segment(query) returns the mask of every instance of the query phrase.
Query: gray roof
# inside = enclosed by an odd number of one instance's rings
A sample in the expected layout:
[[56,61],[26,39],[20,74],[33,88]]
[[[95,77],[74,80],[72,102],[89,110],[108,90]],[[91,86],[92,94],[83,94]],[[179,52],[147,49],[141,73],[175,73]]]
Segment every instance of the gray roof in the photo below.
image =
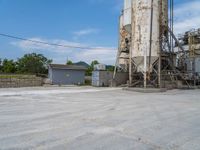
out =
[[83,66],[74,65],[70,65],[56,64],[50,64],[49,67],[53,69],[57,69],[70,70],[86,70],[87,68]]

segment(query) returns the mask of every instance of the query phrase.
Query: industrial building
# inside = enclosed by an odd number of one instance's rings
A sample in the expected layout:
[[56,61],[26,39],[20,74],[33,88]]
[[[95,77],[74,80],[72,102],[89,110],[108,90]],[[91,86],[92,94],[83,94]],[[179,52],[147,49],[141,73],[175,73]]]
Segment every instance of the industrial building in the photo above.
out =
[[48,74],[51,84],[60,85],[80,85],[85,83],[85,74],[86,68],[82,66],[72,65],[66,65],[56,64],[53,64],[49,65],[49,72]]
[[113,71],[110,71],[106,70],[106,65],[102,64],[98,64],[94,66],[94,69],[92,73],[92,86],[97,87],[103,87],[114,86],[118,86],[122,84],[126,84],[128,79],[128,73],[124,72],[119,72],[115,75],[115,79],[113,82],[112,78],[113,80],[113,75],[114,75]]
[[189,88],[198,86],[200,81],[200,30],[196,30],[187,32],[181,37],[176,37],[174,33],[174,4],[173,0],[124,0],[124,8],[120,17],[119,30],[119,46],[114,77],[117,72],[127,72],[129,75],[128,87],[161,88],[170,88],[187,87]]
[[92,77],[92,86],[97,87],[102,87],[115,86],[119,86],[127,84],[128,78],[128,74],[124,72],[120,72],[116,74],[115,79],[115,81],[112,80],[113,76],[113,72],[112,71],[100,70],[95,70],[94,72],[93,70]]
[[[200,28],[198,29],[193,29],[189,31],[188,31],[183,34],[178,35],[178,42],[182,45],[184,50],[185,50],[186,55],[185,60],[185,64],[182,66],[186,68],[182,68],[188,73],[187,76],[184,77],[188,80],[190,80],[195,82],[199,82],[200,74]],[[175,44],[175,53],[176,51],[178,55],[180,50],[177,41]],[[200,83],[195,83],[198,84]],[[180,65],[179,63],[178,65]]]

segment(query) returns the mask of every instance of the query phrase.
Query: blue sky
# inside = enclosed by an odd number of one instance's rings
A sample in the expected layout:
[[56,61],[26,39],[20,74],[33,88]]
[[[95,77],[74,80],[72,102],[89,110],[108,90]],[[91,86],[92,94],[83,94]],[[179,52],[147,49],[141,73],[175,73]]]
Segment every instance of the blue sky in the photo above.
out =
[[[54,60],[55,63],[65,63],[68,58],[76,62],[82,60],[88,62],[97,58],[101,63],[114,64],[118,39],[118,18],[123,5],[123,0],[0,0],[0,17],[1,21],[0,26],[0,33],[8,34],[26,38],[36,40],[67,45],[82,46],[100,47],[103,49],[84,50],[63,48],[38,44],[33,44],[33,43],[0,37],[0,58],[16,59],[26,53],[36,52],[41,53]],[[175,0],[175,6],[176,22],[175,27],[178,34],[188,29],[200,27],[200,0]]]

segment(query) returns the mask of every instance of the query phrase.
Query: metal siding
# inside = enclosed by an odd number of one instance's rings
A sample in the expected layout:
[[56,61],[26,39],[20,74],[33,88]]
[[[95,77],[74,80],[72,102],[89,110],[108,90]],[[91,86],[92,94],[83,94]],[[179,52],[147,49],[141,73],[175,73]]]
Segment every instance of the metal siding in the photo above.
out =
[[195,60],[195,68],[196,74],[197,72],[200,76],[200,58],[197,57]]
[[53,84],[69,85],[78,84],[84,84],[85,76],[85,71],[79,70],[68,70],[56,69],[52,69],[52,73],[53,75],[52,80]]
[[95,86],[100,86],[99,77],[100,75],[99,71],[93,71],[92,76],[92,85]]
[[[92,86],[98,87],[109,86],[113,78],[113,72],[107,71],[93,71],[92,74]],[[128,73],[121,73],[119,71],[116,75],[116,84],[118,85],[122,84],[126,84],[128,80]]]
[[52,72],[52,68],[49,68],[48,71],[48,77],[50,80],[52,84],[53,77]]
[[109,83],[113,76],[113,73],[109,71],[101,71],[100,74],[100,82],[101,86],[109,86]]
[[92,76],[92,85],[95,86],[101,87],[104,86],[109,86],[109,81],[112,79],[113,73],[108,71],[93,71]]

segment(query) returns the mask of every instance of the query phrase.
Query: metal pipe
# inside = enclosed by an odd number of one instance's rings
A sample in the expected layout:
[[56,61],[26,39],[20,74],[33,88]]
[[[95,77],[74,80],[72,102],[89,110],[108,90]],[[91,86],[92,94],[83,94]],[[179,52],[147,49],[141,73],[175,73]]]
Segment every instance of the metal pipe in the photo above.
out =
[[134,24],[133,19],[133,14],[134,16],[133,7],[133,1],[131,1],[131,25],[132,23],[131,32],[131,42],[129,56],[129,83],[131,87],[133,79],[132,76],[133,72],[132,71],[132,55],[133,43],[132,39],[133,41],[133,22]]
[[149,68],[148,69],[149,73],[148,71],[149,77],[148,77],[150,81],[150,77],[151,63],[151,58],[152,44],[152,37],[153,23],[153,4],[154,0],[151,0],[151,12],[150,25],[150,39],[149,52]]
[[[174,22],[174,6],[173,2],[175,1],[171,0],[171,29],[173,34],[174,32],[174,24],[173,26]],[[174,39],[172,36],[171,47],[171,52],[174,53]],[[172,67],[174,70],[175,66],[174,68],[174,63],[173,54],[171,59],[172,61]]]
[[160,48],[158,53],[159,57],[158,62],[158,74],[157,72],[158,76],[158,87],[161,88],[161,60],[162,62],[161,58],[162,60],[161,55],[162,45],[164,33],[163,30],[163,24],[164,26],[163,21],[163,14],[164,16],[163,9],[162,5],[163,6],[162,0],[160,2],[160,18],[159,16],[160,21],[161,25],[160,23],[160,28],[159,29],[160,35],[159,48]]
[[115,63],[115,67],[113,76],[113,80],[114,80],[116,76],[117,68],[119,62],[120,48],[121,37],[120,32],[120,23],[121,19],[120,21],[121,15],[119,18],[119,22],[118,27],[119,25],[118,29],[119,27],[119,32],[118,36],[119,34],[118,42],[118,46],[117,59]]
[[147,51],[144,51],[144,88],[147,88]]

